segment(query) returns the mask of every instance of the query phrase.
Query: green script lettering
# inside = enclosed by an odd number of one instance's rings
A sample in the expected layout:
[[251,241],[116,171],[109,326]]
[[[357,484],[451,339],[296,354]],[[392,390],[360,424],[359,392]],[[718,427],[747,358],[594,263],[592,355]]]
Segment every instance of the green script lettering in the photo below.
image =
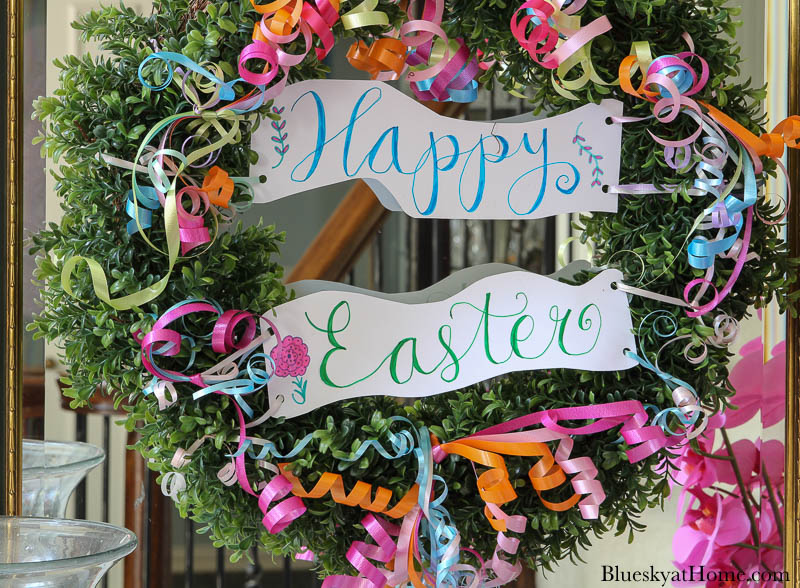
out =
[[[334,388],[349,388],[372,377],[388,363],[389,376],[398,386],[408,383],[415,373],[429,375],[437,371],[441,380],[448,383],[454,382],[459,376],[461,362],[475,345],[482,330],[483,353],[487,360],[494,365],[502,365],[515,356],[521,359],[534,360],[543,356],[551,347],[558,332],[558,344],[560,351],[569,356],[587,355],[595,348],[599,339],[602,323],[601,313],[597,305],[593,303],[586,305],[579,314],[577,324],[579,329],[584,332],[592,330],[594,320],[586,314],[593,310],[597,315],[597,335],[588,350],[575,352],[566,350],[568,335],[566,328],[573,309],[567,308],[564,313],[556,303],[549,308],[549,316],[554,328],[542,351],[535,355],[525,355],[519,344],[528,341],[534,342],[535,320],[531,315],[524,313],[528,305],[528,299],[524,292],[517,292],[516,299],[524,301],[522,308],[510,314],[491,314],[490,309],[492,293],[486,292],[483,308],[468,302],[457,302],[451,305],[449,313],[451,320],[455,320],[454,311],[458,306],[465,306],[479,312],[479,317],[471,338],[465,350],[459,354],[453,344],[453,328],[450,324],[441,325],[437,332],[438,343],[445,354],[430,370],[424,368],[418,355],[418,338],[413,336],[402,338],[371,372],[346,384],[334,382],[330,374],[330,363],[335,353],[349,350],[336,338],[349,327],[352,319],[349,302],[345,300],[338,302],[329,313],[324,327],[317,326],[306,313],[306,320],[316,330],[325,334],[330,347],[325,353],[319,367],[320,378],[325,385]],[[490,319],[512,319],[517,317],[510,330],[509,339],[511,350],[508,356],[502,360],[495,359],[491,349]],[[404,364],[402,352],[407,348],[411,352],[407,375],[400,375]],[[344,313],[343,325],[341,319],[336,316]],[[491,323],[496,327],[496,320]],[[337,326],[337,319],[341,326]]]

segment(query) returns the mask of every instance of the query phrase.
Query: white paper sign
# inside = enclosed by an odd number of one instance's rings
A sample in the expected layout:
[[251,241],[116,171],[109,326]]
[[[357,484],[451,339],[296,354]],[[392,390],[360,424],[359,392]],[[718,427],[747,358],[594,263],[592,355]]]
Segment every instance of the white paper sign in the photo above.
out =
[[622,353],[624,349],[636,350],[626,293],[611,288],[611,283],[623,279],[619,270],[605,270],[583,286],[570,286],[544,276],[518,270],[485,276],[456,294],[434,302],[403,303],[354,292],[329,290],[310,293],[280,306],[267,316],[279,333],[265,343],[264,350],[275,362],[274,374],[268,385],[271,405],[284,398],[276,416],[294,417],[335,401],[370,395],[405,397],[427,396],[453,390],[505,373],[522,370],[568,368],[595,371],[626,370],[637,364]]
[[268,202],[311,189],[357,178],[368,180],[388,209],[402,210],[412,217],[460,219],[470,218],[493,219],[540,218],[573,211],[617,211],[617,195],[604,192],[603,186],[618,184],[621,146],[621,125],[606,123],[608,117],[622,115],[622,102],[607,99],[599,105],[590,104],[554,118],[521,122],[475,122],[442,117],[386,83],[369,81],[315,80],[290,85],[277,98],[273,109],[284,118],[264,124],[253,134],[252,148],[259,153],[259,163],[250,169],[253,176],[267,175],[267,182],[256,186],[256,202]]

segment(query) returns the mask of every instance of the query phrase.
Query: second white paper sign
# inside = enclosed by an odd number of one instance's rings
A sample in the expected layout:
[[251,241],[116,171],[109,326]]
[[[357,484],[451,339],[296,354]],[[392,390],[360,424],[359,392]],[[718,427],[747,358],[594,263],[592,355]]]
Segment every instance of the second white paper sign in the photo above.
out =
[[277,99],[273,108],[283,119],[263,124],[253,135],[252,148],[259,153],[259,163],[251,168],[251,176],[267,175],[267,182],[256,187],[256,202],[267,202],[315,188],[361,177],[386,189],[375,189],[386,208],[402,210],[412,217],[505,219],[547,217],[562,213],[585,211],[616,212],[618,196],[604,192],[603,186],[618,184],[622,127],[606,122],[609,117],[622,115],[622,102],[612,100],[586,105],[566,114],[547,119],[522,122],[475,122],[442,117],[385,83],[366,81],[316,80],[289,85]]
[[484,277],[443,301],[409,304],[346,291],[319,291],[301,297],[276,308],[276,315],[266,314],[279,335],[267,341],[264,348],[276,365],[269,387],[270,405],[284,397],[277,416],[294,417],[335,401],[370,395],[405,397],[427,396],[453,390],[508,372],[552,368],[568,368],[592,371],[626,370],[636,363],[624,355],[624,349],[636,350],[626,294],[610,286],[623,277],[618,270],[605,270],[583,286],[570,286],[547,277],[522,271],[512,271]]

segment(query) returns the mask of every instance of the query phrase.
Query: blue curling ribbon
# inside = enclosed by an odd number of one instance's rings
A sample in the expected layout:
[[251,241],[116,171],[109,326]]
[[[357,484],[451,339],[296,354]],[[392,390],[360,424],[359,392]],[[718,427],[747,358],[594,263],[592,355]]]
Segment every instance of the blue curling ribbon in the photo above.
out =
[[[162,355],[172,348],[174,344],[166,343],[161,347],[155,350],[152,346],[148,350],[148,357],[157,376],[164,380],[182,382],[191,382],[190,377],[183,374],[171,372],[167,372],[163,370],[153,361],[153,356]],[[194,349],[195,341],[193,337],[185,335],[181,335],[182,339],[186,339],[189,343],[189,357],[186,364],[183,369],[186,370],[190,369],[193,365],[196,357],[196,353]]]
[[231,396],[237,403],[248,417],[252,418],[254,414],[252,410],[242,397],[242,395],[250,394],[254,392],[258,389],[252,380],[246,379],[235,379],[229,380],[208,386],[193,393],[193,399],[196,400],[213,393],[218,393]]
[[[254,415],[253,411],[242,396],[253,393],[265,387],[274,373],[275,367],[274,361],[269,355],[262,353],[255,353],[257,347],[253,347],[250,351],[242,356],[237,363],[239,377],[202,388],[193,394],[193,399],[197,400],[209,394],[216,393],[232,396],[244,413],[251,419]],[[267,361],[271,365],[272,371],[266,371]],[[259,367],[256,362],[263,362],[263,367]]]
[[[172,81],[174,76],[174,68],[172,64],[174,62],[192,71],[201,75],[215,84],[218,88],[220,101],[231,102],[236,99],[234,87],[239,82],[248,83],[240,77],[228,82],[222,80],[207,69],[203,67],[193,60],[181,54],[167,51],[159,51],[147,56],[140,64],[138,71],[138,77],[143,86],[155,91],[160,91],[166,89]],[[167,68],[167,76],[165,81],[159,85],[152,85],[143,77],[143,70],[148,61],[159,60],[164,62]],[[260,108],[264,103],[265,85],[259,85],[254,87],[260,90],[260,94],[246,101],[247,108],[230,108],[234,114],[244,114]]]
[[[226,101],[233,101],[235,98],[235,93],[232,87],[239,81],[244,81],[240,78],[226,83],[208,70],[204,68],[191,59],[179,53],[160,51],[148,56],[141,62],[138,71],[138,76],[141,83],[146,87],[152,90],[159,91],[163,90],[169,86],[174,76],[174,70],[172,61],[192,71],[201,75],[214,83],[219,87],[220,99]],[[162,84],[155,86],[148,83],[143,76],[143,70],[146,64],[154,60],[159,60],[164,62],[167,68],[167,78]]]
[[288,453],[284,454],[279,453],[275,445],[270,441],[266,441],[258,453],[253,450],[254,445],[250,439],[246,439],[240,448],[233,454],[228,455],[227,457],[237,457],[241,455],[247,450],[248,456],[255,460],[262,460],[271,456],[278,459],[292,459],[301,453],[313,438],[313,433],[309,433],[294,446]]
[[[390,460],[394,460],[409,454],[414,448],[414,439],[412,433],[406,429],[396,434],[388,430],[389,441],[394,452],[393,454],[388,452],[379,441],[372,439],[363,441],[352,457],[346,458],[342,458],[342,461],[351,462],[359,460],[366,452],[369,448],[373,448],[384,458]],[[413,428],[413,425],[404,417],[395,416],[389,419],[394,422],[405,421]]]
[[[419,465],[416,482],[419,486],[418,503],[425,516],[420,525],[420,541],[419,550],[422,559],[430,562],[429,573],[435,577],[437,587],[444,585],[460,585],[457,577],[462,574],[453,572],[451,568],[459,563],[460,550],[458,545],[459,534],[443,504],[447,494],[447,486],[442,478],[433,475],[433,462],[430,436],[426,427],[422,427],[416,432],[418,447],[413,450]],[[441,482],[444,489],[440,496],[431,501],[431,494],[434,480]],[[426,537],[430,545],[430,551],[425,550],[423,541]]]
[[[647,359],[630,350],[625,350],[624,354],[635,361],[641,366],[651,371],[664,381],[667,386],[671,391],[678,387],[683,387],[689,390],[699,405],[699,397],[694,387],[681,379],[661,370]],[[644,317],[640,324],[639,331],[639,340],[642,340],[641,329],[650,317],[654,317],[653,322],[653,330],[660,337],[667,338],[677,333],[677,323],[675,319],[668,311],[658,310],[650,313]],[[680,433],[672,431],[667,422],[669,417],[673,415],[678,418],[682,425],[687,426],[694,425],[700,416],[698,411],[694,411],[691,416],[687,416],[679,407],[671,407],[662,410],[655,415],[652,420],[653,425],[658,426],[667,433],[673,436],[679,435]],[[670,332],[664,332],[659,330],[656,322],[659,318],[666,319],[670,324]]]
[[[441,101],[442,102],[469,103],[476,100],[478,87],[477,81],[473,79],[465,88],[459,89],[447,88],[449,98]],[[429,91],[437,76],[434,77],[414,82],[417,88],[421,91]]]
[[[677,87],[679,95],[683,95],[691,89],[695,82],[690,70],[683,66],[679,65],[673,65],[666,67],[660,68],[657,73],[667,76],[674,82]],[[672,98],[671,93],[665,88],[657,84],[661,95],[666,98]],[[664,55],[658,59],[667,58],[671,58],[680,59],[673,55]]]
[[[395,453],[391,453],[384,448],[379,441],[372,439],[364,441],[351,457],[341,459],[341,461],[352,462],[359,460],[365,454],[368,449],[373,448],[383,457],[390,460],[394,460],[409,454],[414,448],[414,439],[412,433],[406,429],[398,433],[388,432],[389,440]],[[283,455],[277,452],[275,445],[271,442],[266,442],[259,452],[249,451],[248,455],[252,458],[258,460],[265,459],[270,456],[280,459],[290,459],[296,457],[308,444],[314,437],[314,433],[309,433],[287,454]],[[240,455],[253,443],[247,439],[244,444],[233,457]],[[404,421],[410,424],[408,420],[403,417],[392,417],[390,421]]]
[[[678,407],[670,407],[660,411],[653,417],[652,424],[659,427],[671,436],[677,436],[681,434],[672,430],[667,423],[669,417],[673,415],[678,418],[682,425],[687,426],[695,424],[699,417],[699,411],[694,411],[689,417]],[[674,389],[672,384],[676,384],[684,387],[691,391],[695,398],[698,399],[696,391],[691,385],[678,378],[660,370],[646,359],[641,357],[634,352],[627,350],[625,355],[636,361],[643,367],[653,372],[665,381],[670,390]]]
[[[161,205],[156,192],[152,187],[140,187],[138,193],[138,197],[134,195],[133,191],[129,190],[127,194],[126,207],[126,212],[131,219],[127,224],[127,232],[132,235],[139,231],[140,228],[145,229],[152,227],[152,211],[159,209]],[[137,216],[139,220],[138,225],[136,221]]]
[[[694,237],[687,247],[689,265],[699,269],[706,269],[713,266],[715,257],[723,254],[731,248],[739,237],[743,224],[743,212],[755,204],[757,197],[757,185],[752,161],[744,154],[739,155],[743,163],[744,189],[742,199],[732,194],[728,195],[721,204],[724,208],[734,230],[732,234],[720,239],[710,241],[706,238],[701,236]],[[713,210],[706,209],[706,215],[711,214]]]

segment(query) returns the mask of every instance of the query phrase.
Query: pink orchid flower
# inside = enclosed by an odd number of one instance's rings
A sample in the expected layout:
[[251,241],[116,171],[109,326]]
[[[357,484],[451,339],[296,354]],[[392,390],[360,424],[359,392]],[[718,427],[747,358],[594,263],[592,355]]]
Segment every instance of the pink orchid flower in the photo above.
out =
[[772,349],[771,358],[764,364],[763,359],[763,343],[759,337],[744,345],[740,351],[742,358],[731,370],[729,381],[737,393],[729,400],[738,409],[726,411],[726,427],[732,428],[747,422],[761,409],[762,425],[766,428],[778,423],[785,417],[785,380],[786,358],[785,341],[778,344]]
[[688,510],[684,518],[684,524],[678,529],[673,537],[673,552],[676,558],[675,566],[679,569],[684,569],[690,566],[708,565],[719,548],[744,541],[750,534],[748,518],[740,499],[729,496],[724,498],[718,493],[712,497],[698,489],[688,490],[696,500],[690,501],[690,507],[698,503],[695,508]]
[[[755,443],[747,438],[732,443],[733,454],[747,486],[759,482],[759,451]],[[716,481],[735,486],[737,482],[732,464],[728,461],[709,459],[708,467],[712,472],[712,476]],[[713,454],[725,457],[728,453],[726,448],[722,447]]]

